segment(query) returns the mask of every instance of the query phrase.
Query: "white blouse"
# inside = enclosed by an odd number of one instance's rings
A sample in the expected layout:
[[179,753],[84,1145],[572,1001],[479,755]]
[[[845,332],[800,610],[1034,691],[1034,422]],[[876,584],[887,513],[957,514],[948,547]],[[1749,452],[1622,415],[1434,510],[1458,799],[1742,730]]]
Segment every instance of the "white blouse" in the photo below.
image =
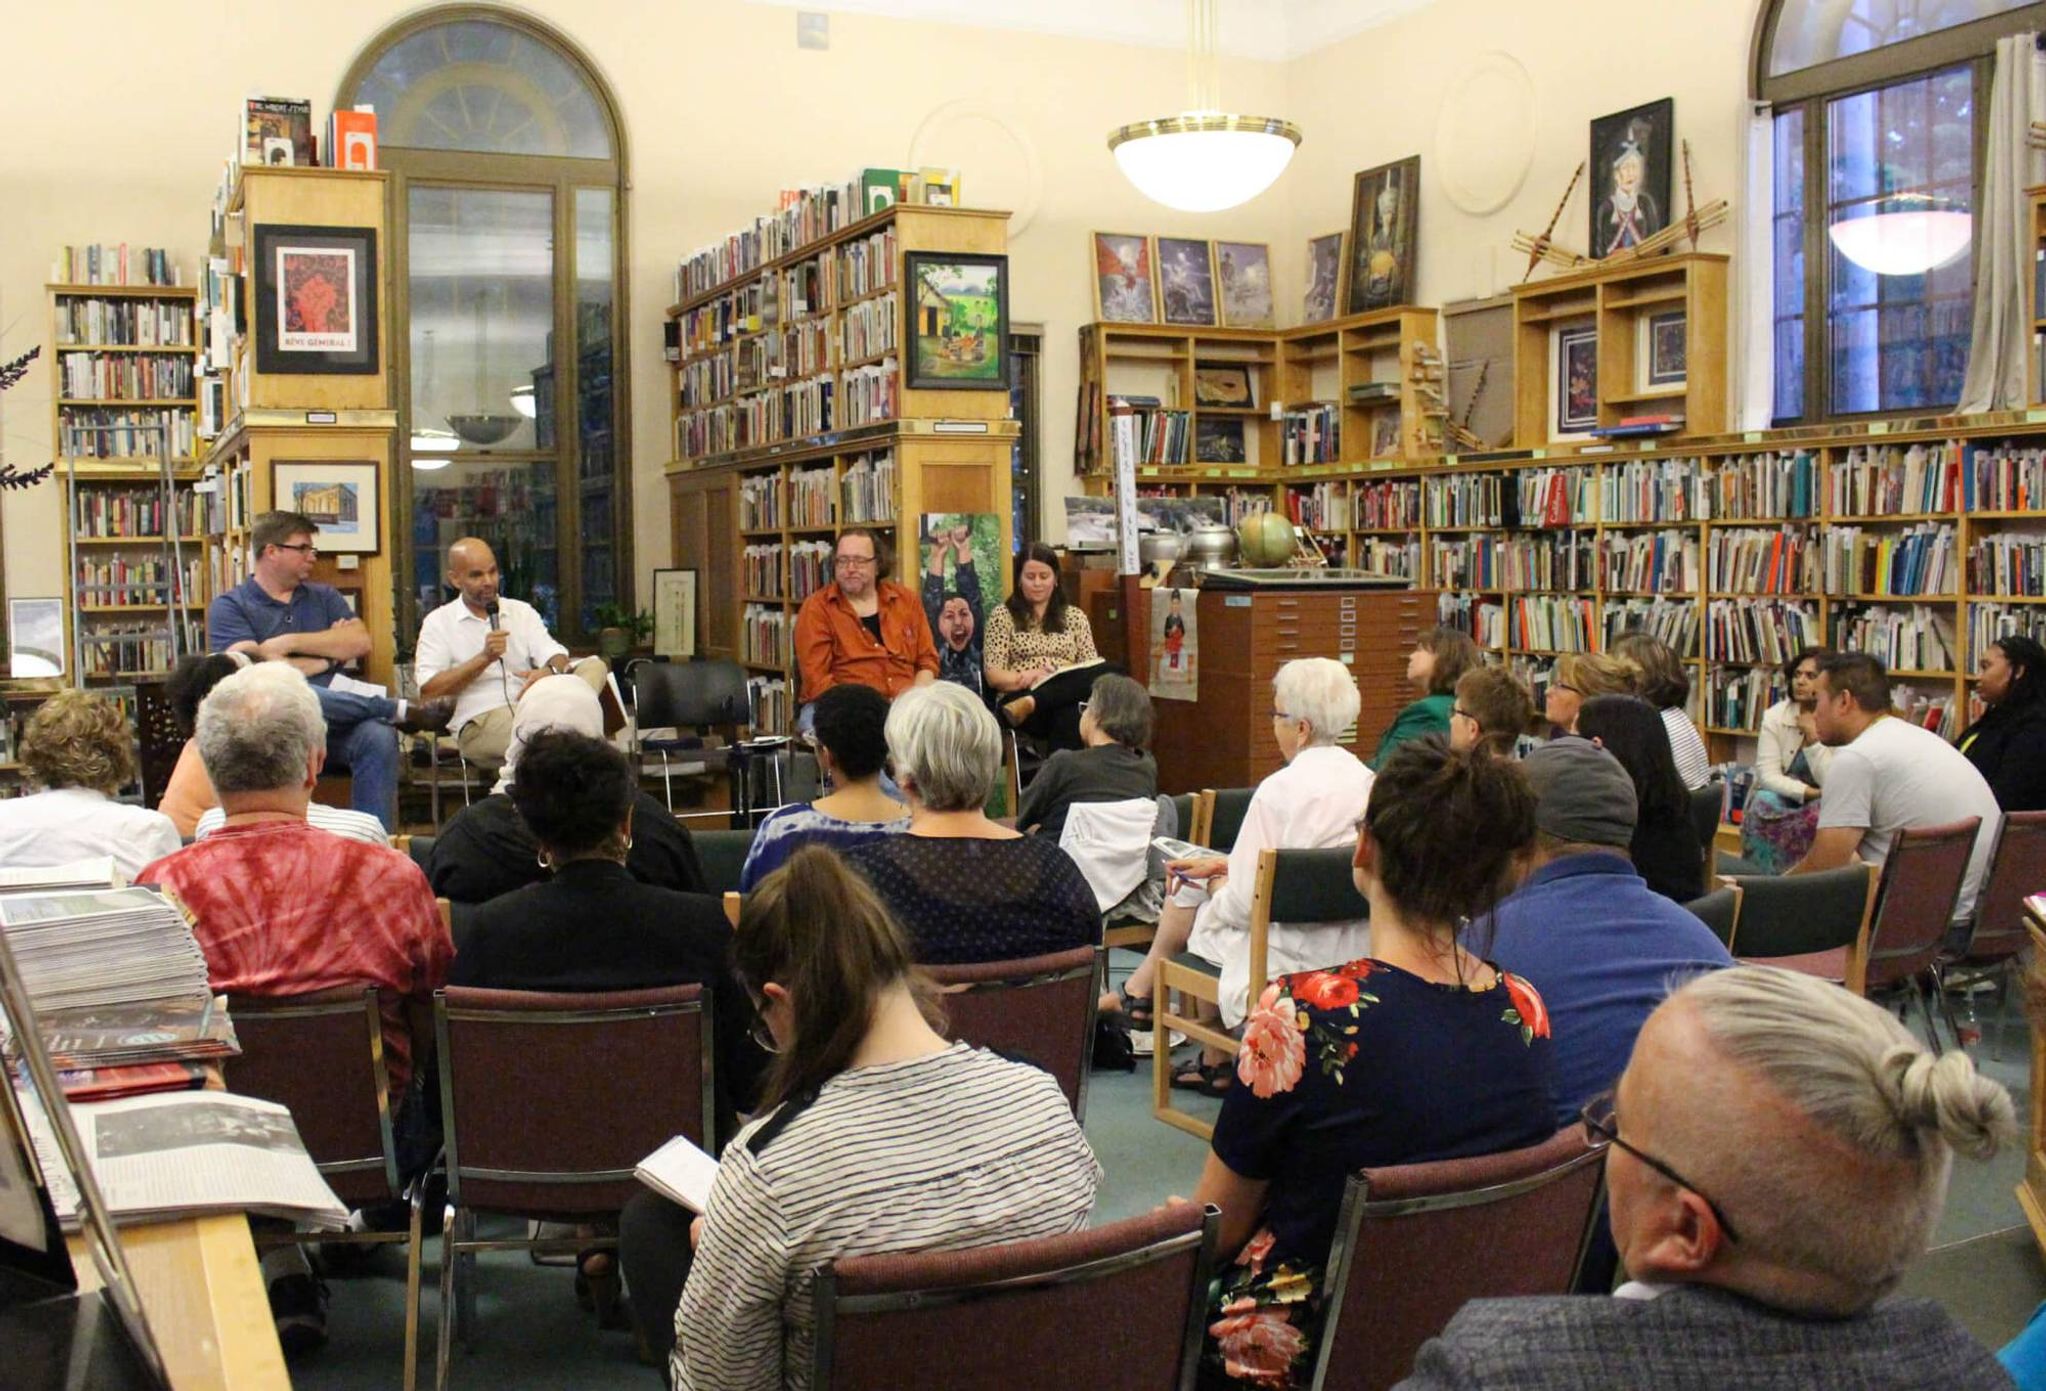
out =
[[1822,787],[1835,750],[1823,744],[1806,742],[1798,723],[1798,707],[1794,701],[1784,699],[1765,711],[1760,724],[1755,767],[1761,789],[1775,793],[1794,804],[1801,804],[1805,797],[1805,784],[1785,772],[1801,750],[1805,754],[1813,785]]

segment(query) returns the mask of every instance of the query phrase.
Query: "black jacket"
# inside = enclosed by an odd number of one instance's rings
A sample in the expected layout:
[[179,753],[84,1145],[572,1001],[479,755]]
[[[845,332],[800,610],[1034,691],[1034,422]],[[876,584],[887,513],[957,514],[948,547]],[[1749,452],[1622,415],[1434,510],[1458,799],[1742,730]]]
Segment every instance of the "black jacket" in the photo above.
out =
[[[480,904],[524,886],[547,881],[548,873],[537,864],[538,847],[507,794],[495,794],[472,804],[454,817],[434,841],[426,873],[435,895],[459,903]],[[659,800],[641,791],[635,804],[627,869],[642,883],[689,893],[705,892],[705,879],[689,834]]]
[[2001,810],[2010,812],[2046,810],[2046,704],[2035,702],[2022,706],[1997,705],[1961,735],[1958,746],[1989,783]]

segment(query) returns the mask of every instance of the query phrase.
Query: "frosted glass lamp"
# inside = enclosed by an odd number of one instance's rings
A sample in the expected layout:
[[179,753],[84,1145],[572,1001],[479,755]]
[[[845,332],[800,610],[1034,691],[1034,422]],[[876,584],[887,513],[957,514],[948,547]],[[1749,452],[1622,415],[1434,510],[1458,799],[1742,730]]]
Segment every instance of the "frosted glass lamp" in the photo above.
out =
[[1189,112],[1181,115],[1125,125],[1110,134],[1108,142],[1123,173],[1144,195],[1166,206],[1189,212],[1210,212],[1241,205],[1268,189],[1285,170],[1301,140],[1301,132],[1289,122],[1280,119],[1211,112]]
[[1972,216],[1924,194],[1899,194],[1871,204],[1859,215],[1845,217],[1828,226],[1829,238],[1840,253],[1855,264],[1880,276],[1918,276],[1955,260],[1969,249],[1972,233]]

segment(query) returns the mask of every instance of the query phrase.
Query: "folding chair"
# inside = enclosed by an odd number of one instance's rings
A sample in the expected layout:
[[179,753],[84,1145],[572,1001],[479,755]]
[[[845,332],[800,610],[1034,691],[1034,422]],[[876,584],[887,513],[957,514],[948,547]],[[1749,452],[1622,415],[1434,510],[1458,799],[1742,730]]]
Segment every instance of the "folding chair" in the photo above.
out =
[[1953,1014],[1949,992],[1970,987],[1987,979],[1996,981],[1997,1037],[1992,1056],[2000,1057],[2007,1010],[2007,996],[2018,959],[2029,943],[2025,923],[2024,898],[2046,890],[2046,811],[2006,813],[1979,892],[1969,940],[1959,954],[1942,958],[1937,967],[1942,983],[1941,999],[1949,1024],[1957,1039],[1961,1036]]
[[1737,943],[1728,948],[1742,961],[1796,970],[1844,985],[1860,969],[1857,957],[1872,907],[1877,878],[1859,860],[1840,868],[1806,875],[1722,877],[1721,883],[1741,890]]
[[[702,766],[705,772],[726,772],[731,786],[731,812],[676,813],[680,821],[728,816],[738,825],[751,825],[753,757],[787,752],[787,738],[747,741],[740,734],[753,723],[746,669],[727,659],[693,659],[682,663],[643,659],[631,664],[630,680],[634,693],[633,757],[636,765],[644,753],[656,753],[661,759],[664,793],[671,814],[674,810],[672,781],[675,762]],[[779,806],[784,782],[780,758],[770,757],[775,803]],[[648,739],[644,730],[671,727],[678,731],[676,738]],[[706,733],[721,729],[725,743],[714,747],[706,743]]]
[[1846,985],[1860,995],[1896,998],[1901,1019],[1915,993],[1925,1019],[1928,1042],[1935,1055],[1941,1051],[1934,1009],[1939,987],[1937,965],[1965,879],[1981,820],[1973,817],[1949,825],[1899,830],[1885,857],[1862,952],[1857,953],[1858,973],[1850,973]]
[[1084,1121],[1094,1032],[1106,947],[1080,947],[1069,951],[1009,961],[933,966],[925,970],[945,992],[943,1002],[952,1038],[1038,1064],[1056,1078],[1078,1120]]

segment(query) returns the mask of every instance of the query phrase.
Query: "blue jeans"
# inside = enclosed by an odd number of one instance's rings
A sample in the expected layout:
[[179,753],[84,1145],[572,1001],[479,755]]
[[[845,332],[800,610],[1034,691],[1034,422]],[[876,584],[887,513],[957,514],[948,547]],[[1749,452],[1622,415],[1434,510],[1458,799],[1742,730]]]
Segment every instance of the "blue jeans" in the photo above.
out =
[[377,817],[389,832],[397,823],[398,735],[390,722],[399,717],[396,700],[313,687],[327,725],[328,758],[346,765],[352,779],[351,807]]

